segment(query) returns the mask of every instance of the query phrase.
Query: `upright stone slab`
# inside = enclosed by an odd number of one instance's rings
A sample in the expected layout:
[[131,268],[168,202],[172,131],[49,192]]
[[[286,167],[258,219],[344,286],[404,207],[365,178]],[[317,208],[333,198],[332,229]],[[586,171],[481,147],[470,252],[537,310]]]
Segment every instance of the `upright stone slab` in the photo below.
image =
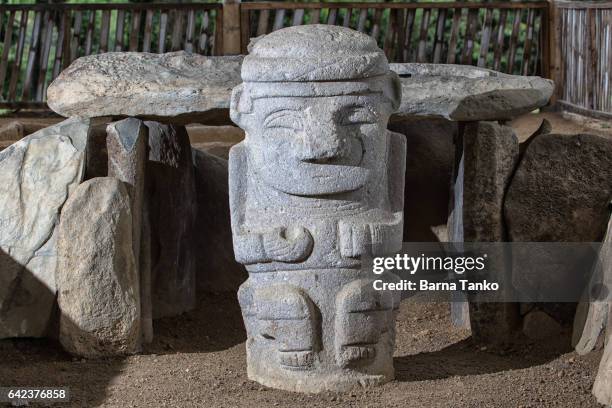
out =
[[153,313],[154,318],[177,315],[193,309],[196,303],[196,291],[195,272],[196,258],[194,246],[194,229],[196,214],[196,197],[194,169],[190,144],[186,129],[182,126],[165,125],[155,122],[144,122],[149,130],[149,155],[147,165],[147,210],[149,214],[151,265],[151,278]]
[[61,209],[69,195],[81,181],[84,173],[85,157],[89,120],[71,119],[38,131],[16,143],[0,153],[0,338],[15,337],[43,337],[49,325],[55,299],[57,286],[55,280],[57,260],[56,245],[56,227]]
[[230,154],[229,183],[233,241],[236,259],[247,266],[249,278],[241,287],[238,295],[247,331],[247,369],[249,378],[271,387],[302,392],[316,392],[379,384],[393,379],[394,321],[399,301],[398,294],[373,290],[373,273],[361,269],[361,256],[392,253],[401,249],[406,144],[404,136],[386,130],[388,118],[401,102],[398,76],[390,71],[385,56],[370,37],[346,28],[323,25],[309,25],[278,30],[252,44],[242,67],[242,84],[234,88],[231,103],[231,118],[246,131],[246,140],[232,148]]
[[109,356],[130,354],[139,351],[141,346],[139,280],[132,244],[132,218],[129,195],[123,182],[111,177],[91,179],[81,184],[69,198],[63,209],[59,227],[58,250],[59,261],[57,278],[59,287],[58,302],[60,310],[60,342],[67,351],[80,356],[91,357]]
[[[141,120],[129,118],[107,125],[108,176],[117,178],[125,183],[130,199],[132,218],[132,246],[140,280],[141,308],[144,340],[149,343],[153,337],[150,276],[151,272],[149,268],[150,260],[141,258],[141,237],[144,227],[143,223],[144,195],[146,170],[148,129]],[[148,252],[144,257],[149,257]]]
[[[463,127],[462,138],[462,154],[458,172],[461,176],[455,187],[455,209],[452,215],[451,232],[452,242],[505,242],[507,236],[503,216],[503,205],[506,192],[518,161],[519,149],[518,139],[511,128],[494,122],[470,122]],[[474,338],[482,341],[493,342],[505,340],[517,324],[518,314],[517,306],[513,304],[471,302],[469,306],[469,321]],[[496,270],[503,270],[507,255],[500,248],[498,253],[489,254],[489,264],[500,263]],[[465,322],[468,316],[458,317],[462,313],[466,313],[468,309],[458,301],[453,306],[458,321]],[[502,283],[502,287],[509,288],[510,282]],[[492,247],[489,252],[496,252]]]

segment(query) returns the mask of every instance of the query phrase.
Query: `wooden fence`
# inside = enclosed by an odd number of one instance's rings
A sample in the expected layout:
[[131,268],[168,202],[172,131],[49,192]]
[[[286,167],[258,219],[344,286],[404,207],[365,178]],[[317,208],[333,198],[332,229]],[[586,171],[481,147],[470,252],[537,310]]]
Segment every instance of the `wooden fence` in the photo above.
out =
[[548,2],[467,3],[463,2],[439,3],[303,3],[261,2],[241,4],[241,48],[244,53],[250,39],[290,25],[313,24],[327,24],[340,25],[364,32],[375,38],[392,62],[454,63],[475,65],[515,74],[534,75],[547,73],[548,49]]
[[161,53],[170,51],[183,50],[209,55],[220,54],[222,47],[222,4],[48,4],[0,6],[0,93],[0,108],[44,107],[46,88],[55,77],[74,60],[81,56],[110,51],[139,51]]
[[135,50],[139,51],[164,52],[183,49],[208,55],[244,53],[250,38],[287,26],[317,23],[343,25],[366,33],[374,37],[392,62],[424,62],[470,64],[510,73],[549,76],[550,49],[549,3],[545,1],[472,3],[464,2],[424,3],[383,3],[363,2],[341,3],[253,2],[241,3],[236,0],[226,0],[222,3],[133,4],[45,4],[14,6],[0,5],[0,108],[44,107],[46,86],[77,57],[101,52]]
[[564,108],[588,115],[612,120],[612,2],[556,1],[555,5],[556,33],[556,58],[558,67],[556,75],[559,102]]

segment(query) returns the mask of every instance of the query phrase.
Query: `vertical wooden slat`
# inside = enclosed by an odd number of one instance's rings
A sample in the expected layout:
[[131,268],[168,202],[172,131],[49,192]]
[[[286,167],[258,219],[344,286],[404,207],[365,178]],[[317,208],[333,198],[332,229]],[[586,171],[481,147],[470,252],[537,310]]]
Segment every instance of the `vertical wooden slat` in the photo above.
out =
[[210,23],[210,19],[209,14],[206,10],[203,14],[202,23],[200,29],[200,34],[198,40],[198,52],[205,54],[209,51],[209,45],[210,37],[209,39]]
[[19,27],[19,34],[16,55],[12,65],[10,81],[9,85],[8,98],[10,100],[15,100],[17,88],[18,80],[20,73],[24,51],[27,26],[28,25],[29,13],[27,10],[22,10]]
[[62,15],[55,46],[55,55],[53,67],[53,78],[57,77],[61,71],[63,66],[62,61],[63,56],[64,52],[64,46],[65,42],[64,40],[64,36],[68,35],[66,28],[68,20],[64,15],[70,11],[66,10],[63,15]]
[[447,64],[454,64],[456,59],[456,53],[458,38],[458,33],[462,16],[463,8],[459,8],[453,10],[453,18],[449,43],[449,46],[447,54]]
[[412,34],[414,29],[414,25],[416,13],[416,9],[409,9],[407,12],[405,33],[405,37],[403,49],[403,58],[405,62],[411,62],[415,60],[415,55],[413,51],[414,48],[411,46],[412,40]]
[[184,49],[188,52],[193,52],[193,39],[195,31],[195,10],[189,10],[187,14],[187,21],[185,31],[185,44]]
[[351,20],[352,16],[353,9],[352,8],[348,8],[347,7],[346,12],[344,15],[343,24],[341,24],[345,27],[350,27]]
[[404,53],[405,34],[406,16],[406,9],[399,9],[397,17],[397,38],[395,52],[395,61],[400,63],[405,62]]
[[434,47],[434,52],[433,63],[440,63],[441,60],[442,48],[444,41],[444,35],[446,19],[447,11],[446,9],[439,9]]
[[527,26],[525,43],[523,48],[523,52],[522,71],[523,75],[528,75],[529,71],[529,64],[531,56],[531,48],[533,40],[534,22],[534,14],[535,14],[533,9],[529,9],[528,13],[527,22]]
[[514,12],[514,17],[512,33],[511,34],[509,47],[508,66],[506,72],[510,74],[514,72],[514,65],[516,54],[518,37],[522,16],[522,10],[517,8]]
[[497,27],[497,34],[494,47],[494,58],[493,69],[499,72],[501,64],[501,58],[503,51],[504,47],[505,33],[505,27],[507,11],[506,9],[501,9],[500,14],[499,21]]
[[88,23],[85,44],[85,54],[86,56],[91,54],[93,45],[93,34],[95,22],[96,14],[96,10],[90,10],[88,17]]
[[259,36],[264,35],[268,33],[268,26],[270,15],[270,11],[266,9],[264,10],[260,10],[258,18],[257,31],[257,36]]
[[110,27],[110,10],[102,10],[102,19],[100,35],[100,43],[99,52],[103,53],[108,51],[108,46]]
[[394,43],[394,39],[396,28],[397,23],[396,22],[397,17],[395,9],[389,9],[389,16],[387,20],[387,25],[385,30],[385,34],[383,46],[383,49],[389,60],[392,60],[392,47]]
[[488,57],[490,39],[492,27],[492,19],[493,9],[485,9],[485,15],[484,24],[481,33],[481,39],[480,46],[481,44],[480,52],[477,64],[480,67],[484,67],[487,61],[487,55]]
[[132,16],[131,29],[129,41],[129,51],[137,51],[139,42],[140,23],[141,19],[141,10],[132,10]]
[[220,8],[215,11],[214,35],[211,39],[213,43],[212,44],[211,55],[223,55],[223,41],[224,43],[223,36],[223,12]]
[[273,27],[273,31],[283,28],[284,26],[285,9],[278,9],[275,11],[275,15]]
[[[54,16],[55,12],[47,11],[45,14],[43,28],[41,45],[42,45],[40,56],[38,71],[38,78],[36,82],[36,101],[42,102],[45,86],[46,78],[50,55],[52,38],[54,23]],[[68,9],[65,13],[71,13]],[[61,15],[61,12],[57,13]]]
[[467,23],[466,28],[466,34],[465,38],[462,63],[466,65],[472,65],[473,61],[473,53],[475,37],[477,30],[479,9],[470,9],[468,13]]
[[154,11],[149,9],[150,10],[146,10],[145,23],[143,38],[143,52],[150,52],[151,48],[152,28],[153,19],[153,15]]
[[337,8],[330,8],[328,16],[327,23],[329,25],[335,25],[336,23],[337,14],[338,10]]
[[124,32],[125,10],[118,10],[116,19],[115,42],[115,51],[123,51],[124,36]]
[[25,78],[22,93],[22,99],[27,100],[30,94],[34,72],[34,68],[36,64],[36,60],[39,49],[41,25],[42,23],[42,11],[36,11],[33,29],[31,37],[30,47],[26,68]]
[[73,62],[78,56],[80,40],[80,36],[82,24],[82,18],[83,18],[81,10],[76,10],[74,14],[74,18],[73,29],[70,38],[70,62]]
[[367,8],[363,8],[360,12],[358,21],[357,30],[360,32],[364,32],[365,28],[365,25],[367,20],[368,10]]
[[319,23],[321,20],[321,9],[317,8],[317,9],[312,10],[312,14],[310,16],[310,24],[319,24]]
[[298,9],[294,10],[294,11],[292,23],[292,26],[296,26],[301,25],[303,24],[304,14],[304,9]]
[[172,30],[171,41],[171,51],[177,51],[182,48],[182,35],[184,31],[184,22],[185,13],[183,10],[179,10],[174,14],[174,18]]
[[12,44],[12,40],[13,28],[15,17],[16,11],[11,11],[9,16],[5,30],[3,49],[2,54],[0,57],[0,99],[2,97],[7,72],[9,52],[11,48]]
[[417,58],[417,62],[423,63],[427,61],[426,54],[426,50],[428,35],[429,22],[431,10],[427,8],[423,10],[421,24],[419,42]]
[[372,27],[371,36],[376,41],[378,41],[378,38],[380,30],[380,23],[382,16],[382,9],[376,9],[374,13],[374,18]]
[[241,10],[240,14],[241,20],[241,52],[246,55],[247,49],[250,39],[250,31],[251,33],[250,24],[250,10]]
[[158,43],[158,53],[164,53],[165,51],[166,34],[168,21],[168,15],[167,11],[163,10],[161,13],[160,18],[160,23]]

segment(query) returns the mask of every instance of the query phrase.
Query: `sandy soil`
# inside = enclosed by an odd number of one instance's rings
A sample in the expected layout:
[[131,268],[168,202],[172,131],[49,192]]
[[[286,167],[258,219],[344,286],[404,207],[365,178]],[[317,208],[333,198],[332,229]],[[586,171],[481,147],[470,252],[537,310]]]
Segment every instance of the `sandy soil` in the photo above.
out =
[[58,345],[48,340],[0,340],[0,386],[69,386],[73,397],[70,406],[135,407],[284,407],[292,406],[333,407],[598,407],[590,392],[601,351],[582,358],[569,350],[566,337],[537,344],[525,341],[508,348],[493,349],[472,343],[466,330],[452,327],[447,304],[407,300],[402,303],[397,325],[396,380],[376,389],[359,389],[345,394],[329,393],[305,395],[269,389],[248,380],[245,371],[245,335],[237,302],[233,293],[205,295],[197,310],[174,319],[163,319],[155,323],[156,338],[143,354],[122,359],[77,360],[62,352]]

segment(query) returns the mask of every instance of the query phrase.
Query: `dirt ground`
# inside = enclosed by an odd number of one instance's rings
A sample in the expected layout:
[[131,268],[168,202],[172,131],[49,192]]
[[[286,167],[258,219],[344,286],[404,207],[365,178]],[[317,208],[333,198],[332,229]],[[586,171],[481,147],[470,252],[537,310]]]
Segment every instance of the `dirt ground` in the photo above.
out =
[[[582,357],[570,350],[568,336],[536,343],[524,340],[506,348],[493,348],[472,343],[468,331],[451,326],[448,303],[427,303],[408,299],[402,303],[397,326],[397,344],[395,356],[396,380],[375,389],[358,389],[352,392],[305,395],[269,389],[247,380],[245,366],[245,334],[235,293],[205,294],[196,311],[177,317],[155,322],[155,340],[142,354],[121,359],[79,360],[67,355],[54,341],[26,339],[0,341],[0,386],[68,386],[71,393],[71,403],[63,406],[88,407],[285,407],[294,406],[327,407],[599,407],[590,392],[602,351]],[[572,122],[559,113],[543,113],[523,116],[512,123],[522,141],[535,131],[544,117],[551,121],[554,133],[593,133],[612,137],[612,131],[605,122]],[[194,143],[213,142],[209,133],[200,128],[190,131]],[[57,118],[29,119],[26,126],[34,127]],[[213,137],[220,143],[233,143],[236,136],[233,131],[231,137]],[[16,118],[0,118],[1,125]]]
[[64,353],[58,345],[48,340],[0,340],[0,386],[69,386],[72,400],[70,407],[286,407],[293,406],[328,407],[598,407],[590,393],[601,351],[582,358],[569,350],[565,337],[537,344],[526,341],[508,348],[492,349],[472,343],[466,330],[454,328],[450,321],[448,304],[406,300],[402,303],[397,326],[397,347],[395,355],[396,380],[376,389],[361,389],[341,394],[328,392],[314,395],[305,395],[269,389],[247,379],[245,369],[245,335],[235,293],[207,294],[197,310],[174,319],[163,319],[155,323],[156,338],[143,354],[122,359],[77,360]]

